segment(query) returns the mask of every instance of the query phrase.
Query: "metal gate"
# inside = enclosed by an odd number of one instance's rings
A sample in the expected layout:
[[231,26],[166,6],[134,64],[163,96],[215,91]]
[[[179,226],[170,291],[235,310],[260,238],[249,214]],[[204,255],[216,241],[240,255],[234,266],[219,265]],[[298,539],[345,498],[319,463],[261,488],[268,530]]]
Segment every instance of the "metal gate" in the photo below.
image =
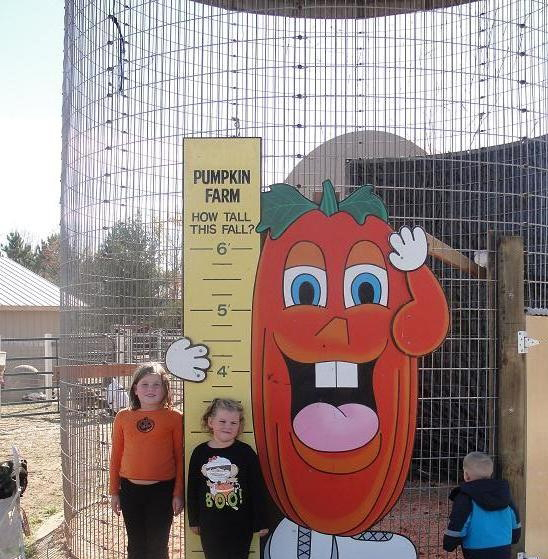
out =
[[34,415],[54,414],[59,412],[58,405],[59,384],[54,374],[54,369],[58,364],[59,355],[58,350],[59,337],[46,336],[39,338],[2,338],[2,347],[6,354],[6,370],[3,376],[3,382],[0,386],[0,415],[5,417]]

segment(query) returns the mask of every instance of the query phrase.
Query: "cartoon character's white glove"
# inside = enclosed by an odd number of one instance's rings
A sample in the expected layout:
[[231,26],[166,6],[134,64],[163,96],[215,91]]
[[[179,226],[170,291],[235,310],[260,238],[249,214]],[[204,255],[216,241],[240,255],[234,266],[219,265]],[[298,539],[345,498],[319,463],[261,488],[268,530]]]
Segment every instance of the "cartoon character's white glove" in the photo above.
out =
[[427,256],[428,250],[426,235],[423,229],[417,226],[412,230],[404,225],[398,233],[392,233],[389,238],[389,241],[394,250],[389,256],[390,261],[396,269],[407,272],[418,269],[425,261]]
[[181,379],[196,382],[200,382],[205,379],[206,373],[210,366],[210,361],[207,357],[208,349],[205,345],[191,345],[191,340],[188,338],[181,338],[171,344],[166,353],[165,358],[166,366],[170,373]]

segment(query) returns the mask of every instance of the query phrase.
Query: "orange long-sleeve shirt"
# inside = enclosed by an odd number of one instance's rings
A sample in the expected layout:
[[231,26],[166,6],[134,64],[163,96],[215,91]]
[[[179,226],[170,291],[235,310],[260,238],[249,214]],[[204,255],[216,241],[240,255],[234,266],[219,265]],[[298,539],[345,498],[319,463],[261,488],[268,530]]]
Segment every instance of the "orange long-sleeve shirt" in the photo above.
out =
[[120,478],[161,481],[175,479],[174,496],[183,496],[183,444],[182,413],[176,410],[164,408],[150,411],[124,409],[117,413],[113,426],[110,468],[109,493],[113,495],[119,494]]

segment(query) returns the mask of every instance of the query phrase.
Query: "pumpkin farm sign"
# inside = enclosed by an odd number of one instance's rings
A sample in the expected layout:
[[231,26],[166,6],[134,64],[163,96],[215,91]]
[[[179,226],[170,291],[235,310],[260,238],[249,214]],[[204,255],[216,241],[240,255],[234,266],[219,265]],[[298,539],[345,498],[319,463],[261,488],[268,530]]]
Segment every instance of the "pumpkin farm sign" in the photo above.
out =
[[411,460],[415,432],[418,388],[417,358],[433,351],[442,343],[448,331],[449,315],[445,296],[436,278],[425,264],[427,253],[426,235],[422,229],[404,227],[397,233],[388,225],[386,207],[370,186],[362,187],[339,203],[330,180],[325,182],[319,207],[288,184],[276,184],[261,194],[261,221],[255,230],[266,234],[256,273],[252,310],[251,384],[255,440],[263,474],[271,495],[285,517],[270,537],[264,554],[271,559],[294,557],[331,558],[382,556],[392,559],[415,557],[414,545],[401,535],[374,532],[373,526],[391,510],[402,492]]

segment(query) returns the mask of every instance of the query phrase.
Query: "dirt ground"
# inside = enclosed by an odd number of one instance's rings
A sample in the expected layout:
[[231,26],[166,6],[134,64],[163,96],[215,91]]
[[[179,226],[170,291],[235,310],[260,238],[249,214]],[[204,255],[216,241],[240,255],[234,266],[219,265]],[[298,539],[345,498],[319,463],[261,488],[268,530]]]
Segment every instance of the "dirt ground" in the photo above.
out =
[[[21,505],[29,520],[31,535],[26,538],[25,545],[27,559],[73,559],[73,555],[69,552],[65,543],[65,527],[63,523],[63,496],[60,439],[60,419],[56,405],[37,403],[2,407],[0,418],[0,461],[10,459],[13,445],[17,447],[21,457],[27,460],[28,472],[28,486],[21,500]],[[124,531],[121,518],[113,517],[106,497],[84,512],[82,521],[77,523],[76,529],[80,529],[86,513],[92,514],[90,524],[99,525],[104,528],[101,533],[93,533],[94,545],[82,548],[82,539],[77,543],[81,559],[95,559],[94,548],[101,549],[101,556],[116,558],[125,556],[123,539]],[[182,538],[173,536],[171,551],[173,557],[182,557]],[[174,534],[182,535],[181,516],[174,523]],[[81,534],[85,540],[86,534],[84,529]],[[32,417],[21,414],[35,413]]]
[[[48,531],[46,523],[54,527],[62,515],[63,503],[60,446],[60,424],[56,406],[48,404],[29,404],[20,406],[3,406],[0,421],[0,456],[2,461],[10,458],[13,446],[17,447],[21,456],[28,461],[28,486],[21,500],[21,505],[27,515],[31,530],[31,535],[27,540],[26,548],[28,557],[34,559],[46,558],[53,559],[62,559],[71,557],[65,552],[62,530],[53,530],[41,543],[33,544],[35,537],[43,532],[44,528]],[[17,416],[30,411],[35,413],[54,412],[50,414],[27,417]]]
[[[60,422],[58,413],[28,417],[16,416],[22,413],[28,413],[30,405],[18,407],[3,407],[0,419],[0,456],[3,460],[9,458],[12,446],[17,446],[21,455],[28,460],[29,481],[27,490],[21,500],[21,504],[28,517],[32,533],[26,545],[28,559],[72,559],[65,545],[63,521],[63,503],[60,440]],[[394,508],[377,528],[401,533],[409,537],[416,545],[420,559],[426,558],[433,559],[448,557],[441,549],[441,540],[447,515],[447,490],[426,489],[410,486]],[[123,527],[109,531],[107,524],[113,528],[118,519],[112,519],[107,502],[98,504],[99,509],[94,513],[107,534],[123,532]],[[174,526],[174,532],[180,535],[174,539],[176,545],[172,549],[172,557],[182,557],[182,530],[179,517]],[[119,550],[114,553],[112,539],[104,548],[109,556],[122,557],[124,542],[118,542]],[[31,409],[37,413],[57,410],[53,407],[45,404],[33,404]]]

